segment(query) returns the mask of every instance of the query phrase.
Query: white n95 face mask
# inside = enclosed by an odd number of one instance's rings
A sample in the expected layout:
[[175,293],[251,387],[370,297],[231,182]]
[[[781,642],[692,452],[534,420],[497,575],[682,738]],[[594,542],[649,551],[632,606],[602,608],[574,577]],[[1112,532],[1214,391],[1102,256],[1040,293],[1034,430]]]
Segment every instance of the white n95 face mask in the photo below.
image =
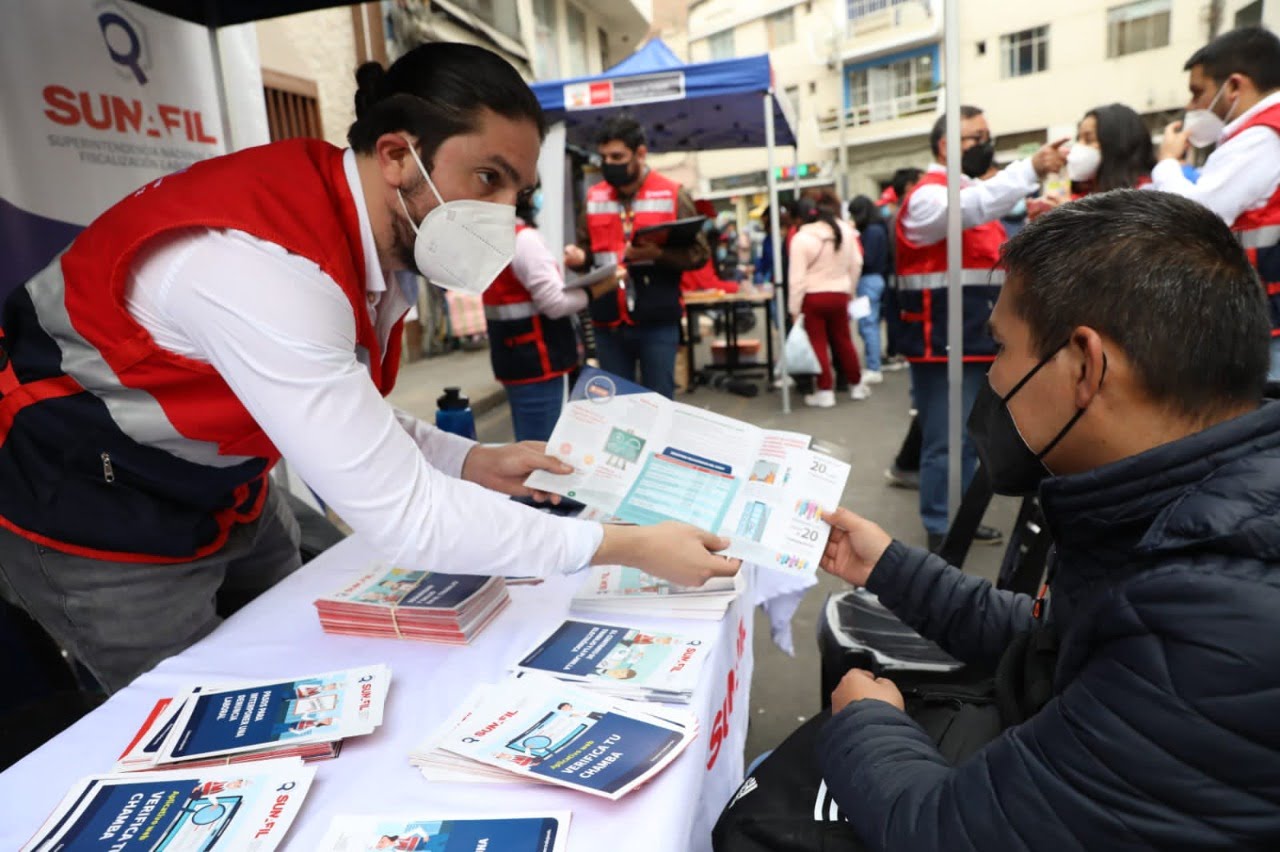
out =
[[1187,111],[1184,118],[1183,129],[1188,133],[1188,142],[1195,148],[1204,148],[1218,141],[1234,108],[1234,104],[1228,114],[1228,119],[1219,118],[1212,110],[1225,90],[1225,82],[1215,95],[1208,108]]
[[411,142],[406,138],[411,154],[438,203],[418,225],[414,223],[401,192],[397,192],[404,213],[415,233],[414,258],[419,272],[431,282],[447,289],[481,295],[511,261],[514,253],[516,223],[514,206],[469,199],[445,201],[436,188]]
[[1072,145],[1068,153],[1066,164],[1069,179],[1074,182],[1083,182],[1092,180],[1097,174],[1102,158],[1100,150],[1094,146],[1077,143]]

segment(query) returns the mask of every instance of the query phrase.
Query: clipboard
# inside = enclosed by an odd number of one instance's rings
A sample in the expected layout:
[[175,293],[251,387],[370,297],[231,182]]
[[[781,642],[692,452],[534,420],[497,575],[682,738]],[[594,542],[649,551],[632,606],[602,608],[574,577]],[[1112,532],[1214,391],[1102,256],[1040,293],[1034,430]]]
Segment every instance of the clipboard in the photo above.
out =
[[683,248],[694,244],[702,230],[703,223],[708,219],[704,216],[696,216],[637,229],[632,234],[632,244],[644,243],[666,248]]

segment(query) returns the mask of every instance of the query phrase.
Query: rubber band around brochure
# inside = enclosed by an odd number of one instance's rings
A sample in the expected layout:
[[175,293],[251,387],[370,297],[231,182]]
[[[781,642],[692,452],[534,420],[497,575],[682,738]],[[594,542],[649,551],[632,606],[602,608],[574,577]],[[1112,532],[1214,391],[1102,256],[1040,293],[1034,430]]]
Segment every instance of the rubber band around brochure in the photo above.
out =
[[391,622],[397,638],[401,639],[405,638],[399,627],[396,613],[398,606],[392,603],[389,608],[390,610]]

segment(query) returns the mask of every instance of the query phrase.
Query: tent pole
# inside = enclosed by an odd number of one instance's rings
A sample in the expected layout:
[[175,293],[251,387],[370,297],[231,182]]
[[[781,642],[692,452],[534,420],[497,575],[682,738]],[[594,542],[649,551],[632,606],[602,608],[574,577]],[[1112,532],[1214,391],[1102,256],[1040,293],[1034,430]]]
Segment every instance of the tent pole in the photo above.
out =
[[[778,202],[777,179],[775,172],[775,135],[773,101],[773,93],[770,89],[764,94],[763,103],[767,151],[767,182],[770,205],[770,230],[773,248],[773,268],[775,320],[778,335],[779,369],[783,414],[789,414],[791,410],[789,389],[787,381],[786,344],[786,330],[785,321],[787,306],[783,297],[782,278],[782,247]],[[767,380],[772,381],[772,375]]]
[[947,329],[948,427],[948,520],[954,519],[962,499],[963,380],[962,215],[960,195],[961,169],[959,52],[959,0],[945,0],[944,24],[946,137],[948,210],[947,227],[947,293],[948,325]]
[[218,31],[216,25],[209,25],[207,29],[208,37],[212,60],[212,68],[215,81],[220,117],[223,129],[223,136],[225,147],[225,153],[233,153],[237,147],[234,143],[234,132],[231,125],[230,114],[219,46]]

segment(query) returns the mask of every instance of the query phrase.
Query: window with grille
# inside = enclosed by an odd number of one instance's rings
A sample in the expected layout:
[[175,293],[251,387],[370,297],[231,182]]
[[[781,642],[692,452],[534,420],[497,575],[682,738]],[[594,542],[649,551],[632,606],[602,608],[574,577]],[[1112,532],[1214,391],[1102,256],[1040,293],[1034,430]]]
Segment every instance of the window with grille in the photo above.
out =
[[769,47],[771,49],[781,47],[793,43],[796,38],[794,7],[767,15],[765,21]]
[[1002,77],[1013,77],[1029,75],[1047,70],[1048,64],[1048,25],[1001,36],[1002,70]]
[[1171,0],[1142,0],[1108,9],[1107,57],[1117,57],[1166,46],[1170,43]]
[[272,142],[294,138],[324,138],[318,102],[318,88],[314,81],[279,72],[263,69],[262,75],[270,137]]

